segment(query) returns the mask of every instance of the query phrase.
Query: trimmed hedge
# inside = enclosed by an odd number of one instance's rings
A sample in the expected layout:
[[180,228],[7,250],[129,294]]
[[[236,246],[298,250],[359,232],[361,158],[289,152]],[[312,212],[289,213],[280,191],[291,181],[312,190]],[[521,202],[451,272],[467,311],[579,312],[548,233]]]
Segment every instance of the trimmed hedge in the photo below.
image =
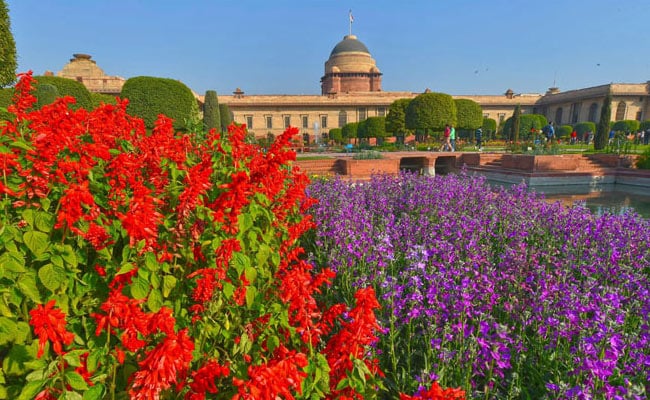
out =
[[343,142],[343,138],[342,129],[340,128],[334,128],[329,130],[329,139],[339,144]]
[[595,133],[596,129],[596,124],[593,122],[579,122],[581,123],[577,123],[574,127],[579,138],[584,136],[583,135],[589,132]]
[[[535,128],[534,129],[539,132],[544,126],[548,124],[546,117],[540,114],[520,114],[519,131],[519,136],[520,140],[532,140],[531,133],[531,129]],[[512,120],[512,116],[504,122],[502,131],[506,136],[508,132],[511,132]]]
[[[58,93],[57,97],[71,96],[76,100],[76,104],[72,105],[72,109],[77,109],[81,108],[88,109],[92,109],[92,104],[91,95],[87,88],[80,82],[67,78],[52,76],[34,76],[37,99],[40,85],[50,85],[55,87]],[[46,91],[46,96],[50,96],[50,93]]]
[[49,84],[40,84],[36,89],[36,93],[35,93],[37,100],[36,104],[36,108],[39,109],[46,105],[53,103],[59,95],[57,88],[53,85]]
[[213,90],[208,90],[205,94],[204,100],[203,111],[203,124],[206,131],[207,131],[213,128],[220,130],[222,129],[220,114],[219,109],[220,109],[218,101],[217,92]]
[[448,94],[431,92],[420,94],[411,101],[406,109],[406,114],[405,118],[407,129],[441,130],[445,128],[446,123],[455,127],[457,121],[456,106],[452,97]]
[[14,88],[10,87],[11,88],[0,88],[0,120],[9,120],[12,115],[2,109],[6,109],[12,102],[14,92]]
[[465,130],[474,130],[482,126],[483,120],[483,112],[481,106],[475,101],[468,99],[455,99],[456,112],[457,118],[457,128]]
[[92,99],[93,108],[99,107],[102,103],[105,104],[116,104],[116,96],[107,94],[91,92],[91,101]]
[[127,80],[122,88],[121,97],[130,100],[126,111],[132,115],[142,118],[147,128],[152,128],[160,113],[173,120],[174,129],[183,131],[187,130],[192,121],[198,118],[198,107],[197,102],[191,90],[180,81],[172,79],[143,76],[139,76]]
[[612,128],[616,131],[629,133],[630,132],[635,132],[639,129],[640,125],[640,122],[636,120],[622,120],[620,121],[616,121],[613,126]]
[[227,132],[228,128],[228,126],[232,123],[233,119],[233,116],[227,104],[218,104],[219,110],[221,129],[222,132]]

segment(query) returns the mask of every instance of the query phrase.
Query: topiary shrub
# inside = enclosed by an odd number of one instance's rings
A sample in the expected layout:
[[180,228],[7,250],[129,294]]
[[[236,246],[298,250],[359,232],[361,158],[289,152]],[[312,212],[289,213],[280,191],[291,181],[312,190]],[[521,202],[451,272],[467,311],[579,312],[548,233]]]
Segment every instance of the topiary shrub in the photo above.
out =
[[117,96],[100,93],[96,93],[92,92],[89,94],[91,95],[91,99],[93,106],[93,108],[96,108],[103,104],[113,104],[113,105],[117,104],[116,97]]
[[573,126],[569,125],[562,125],[557,128],[556,133],[556,137],[560,139],[565,140],[569,138],[573,130]]
[[203,124],[206,131],[214,128],[218,130],[222,130],[220,114],[219,109],[220,109],[218,101],[217,92],[213,90],[208,90],[205,94],[204,100],[203,111]]
[[[92,102],[90,93],[84,85],[78,81],[66,78],[53,76],[36,76],[34,78],[36,82],[36,96],[38,97],[40,85],[50,85],[55,87],[58,93],[57,97],[72,96],[76,101],[72,108],[75,109],[83,108],[88,109],[92,108]],[[50,95],[46,90],[45,95],[48,96]]]
[[329,139],[339,144],[343,142],[343,138],[342,129],[340,128],[334,128],[329,131]]
[[13,114],[8,113],[6,110],[7,106],[12,103],[12,99],[14,92],[14,88],[0,88],[0,121],[4,120],[8,120],[12,119]]
[[59,95],[57,88],[53,85],[49,84],[42,84],[37,87],[36,94],[37,101],[36,106],[39,109],[45,105],[53,103]]
[[126,111],[143,119],[147,128],[153,128],[158,115],[162,114],[172,119],[174,128],[183,131],[187,129],[189,122],[197,117],[198,107],[196,100],[191,90],[180,81],[166,78],[139,76],[127,80],[122,88],[121,97],[130,100]]
[[591,132],[595,132],[596,128],[596,124],[593,122],[581,122],[576,124],[574,128],[579,137],[583,137],[586,133]]
[[233,116],[227,104],[219,104],[219,110],[221,129],[222,132],[226,132],[228,127],[232,122],[233,120]]
[[418,141],[426,140],[427,133],[433,130],[443,130],[446,124],[455,126],[457,121],[456,105],[453,99],[450,95],[442,93],[435,93],[423,93],[414,98],[409,104],[406,109],[405,119],[407,128],[415,130],[423,130],[423,134]]
[[619,121],[616,121],[613,126],[614,131],[629,133],[630,132],[636,132],[639,128],[640,124],[639,121],[635,120],[623,120]]
[[[532,140],[534,139],[531,134],[533,128],[536,132],[540,132],[543,127],[548,123],[546,119],[543,115],[537,114],[521,114],[519,120],[519,138],[526,140]],[[504,122],[503,127],[503,133],[511,132],[512,128],[513,120],[512,116]]]

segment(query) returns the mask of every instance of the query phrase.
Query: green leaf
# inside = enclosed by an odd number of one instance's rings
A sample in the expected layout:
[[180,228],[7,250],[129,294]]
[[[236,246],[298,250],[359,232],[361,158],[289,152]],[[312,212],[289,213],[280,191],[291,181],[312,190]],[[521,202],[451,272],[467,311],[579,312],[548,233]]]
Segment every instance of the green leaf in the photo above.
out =
[[88,371],[92,373],[96,370],[102,357],[103,357],[103,353],[101,349],[97,349],[90,351],[86,363]]
[[163,302],[163,298],[161,292],[158,290],[153,289],[149,294],[149,296],[147,300],[147,304],[149,308],[152,312],[156,312],[159,311],[162,306]]
[[44,380],[38,380],[36,381],[31,381],[26,383],[21,392],[17,400],[32,400],[41,390],[46,381]]
[[174,276],[170,275],[165,275],[163,278],[163,291],[162,293],[164,298],[168,297],[171,292],[175,287],[177,283],[177,279]]
[[48,235],[42,232],[34,231],[28,231],[23,234],[23,240],[26,245],[31,252],[38,258],[48,248],[49,244]]
[[245,269],[245,268],[250,266],[251,264],[250,260],[245,254],[236,252],[238,253],[233,254],[232,262],[234,267],[236,270],[238,275],[242,275],[241,274]]
[[256,257],[258,267],[259,266],[264,266],[266,263],[268,259],[271,252],[270,248],[267,244],[263,243],[262,242],[259,247]]
[[11,253],[7,252],[0,255],[0,277],[6,276],[3,271],[4,270],[16,273],[22,273],[26,271],[24,258],[19,254]]
[[65,270],[59,267],[52,264],[47,264],[39,269],[38,274],[40,280],[43,285],[48,289],[53,292],[60,288],[63,282],[65,282],[67,278]]
[[36,277],[35,273],[31,272],[27,272],[20,276],[17,282],[17,286],[20,292],[24,295],[28,297],[33,301],[40,304],[41,302],[40,294],[37,287],[36,282]]
[[67,383],[71,387],[76,390],[87,390],[88,386],[84,379],[81,375],[76,372],[72,371],[65,372],[65,379]]
[[120,275],[125,274],[136,268],[136,267],[134,264],[130,263],[126,263],[122,265],[116,275]]
[[82,395],[76,392],[72,391],[67,391],[58,399],[61,400],[82,400]]
[[53,226],[53,216],[46,212],[36,212],[34,223],[35,228],[42,232],[49,233]]
[[88,390],[84,392],[83,396],[83,400],[99,400],[103,398],[105,389],[103,385],[101,384],[95,384],[94,386],[89,388]]
[[16,322],[11,319],[4,317],[0,317],[0,346],[8,343],[13,341],[16,335]]
[[245,270],[245,276],[248,281],[252,284],[256,281],[258,274],[257,269],[253,267],[246,267]]
[[35,214],[35,210],[31,208],[27,208],[21,213],[22,217],[28,225],[33,227],[34,226]]
[[71,245],[65,245],[63,248],[62,252],[60,254],[65,262],[69,266],[73,269],[76,269],[78,265],[78,260],[77,255],[74,249]]
[[67,353],[63,356],[64,360],[71,366],[73,367],[77,367],[81,365],[81,356],[86,353],[87,353],[87,350],[83,349],[84,350],[73,350]]
[[50,258],[50,262],[56,266],[61,268],[63,269],[65,268],[65,264],[63,259],[60,255],[56,254],[53,254]]
[[252,217],[248,214],[240,214],[238,220],[240,232],[245,232],[249,230],[254,224]]
[[248,286],[246,289],[246,300],[247,306],[250,310],[251,309],[255,302],[256,297],[258,292],[256,287],[254,286]]
[[25,141],[14,141],[9,144],[10,148],[11,147],[17,148],[29,151],[33,150],[33,147],[29,146]]
[[138,276],[133,278],[132,283],[130,289],[131,294],[134,299],[138,300],[146,298],[149,293],[150,287],[149,282],[142,278]]
[[159,264],[156,258],[156,257],[155,253],[151,252],[147,252],[145,255],[145,268],[153,272],[157,271],[159,268]]

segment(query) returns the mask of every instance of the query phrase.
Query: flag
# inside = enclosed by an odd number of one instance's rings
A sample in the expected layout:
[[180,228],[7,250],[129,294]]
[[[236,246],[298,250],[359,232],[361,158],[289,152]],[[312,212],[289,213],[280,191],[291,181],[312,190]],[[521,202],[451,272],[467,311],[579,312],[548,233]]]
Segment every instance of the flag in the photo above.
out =
[[352,23],[354,22],[354,18],[350,9],[349,14],[349,22]]

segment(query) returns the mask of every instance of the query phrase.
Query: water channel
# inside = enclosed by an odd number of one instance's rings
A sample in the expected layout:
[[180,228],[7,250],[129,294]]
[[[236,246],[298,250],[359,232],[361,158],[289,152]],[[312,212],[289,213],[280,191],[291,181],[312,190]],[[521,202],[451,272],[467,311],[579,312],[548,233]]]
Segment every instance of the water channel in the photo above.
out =
[[542,193],[547,201],[559,201],[566,205],[572,205],[578,202],[582,203],[596,215],[601,215],[605,213],[617,214],[621,215],[627,212],[635,212],[646,219],[650,219],[650,189],[646,187],[633,186],[629,185],[610,184],[593,187],[585,185],[539,186],[530,188],[531,191]]

